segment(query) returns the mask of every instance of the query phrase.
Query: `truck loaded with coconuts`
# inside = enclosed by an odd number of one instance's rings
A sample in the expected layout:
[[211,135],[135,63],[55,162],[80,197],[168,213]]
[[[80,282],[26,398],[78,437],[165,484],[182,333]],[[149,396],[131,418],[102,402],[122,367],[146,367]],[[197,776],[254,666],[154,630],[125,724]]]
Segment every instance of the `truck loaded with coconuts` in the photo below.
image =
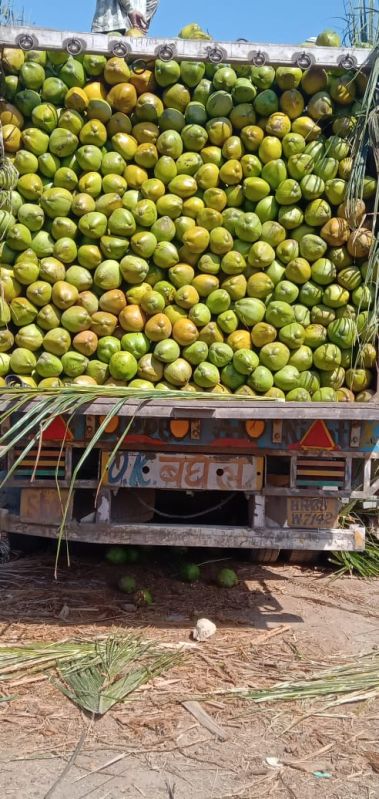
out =
[[274,562],[283,549],[299,560],[321,550],[363,550],[365,545],[364,523],[341,524],[341,509],[350,503],[378,508],[379,408],[377,390],[378,250],[376,236],[378,199],[376,89],[378,71],[375,51],[326,46],[330,40],[299,46],[214,42],[195,25],[173,40],[2,27],[2,123],[0,303],[1,457],[1,536],[23,534],[96,543],[233,547],[253,550],[258,561]]

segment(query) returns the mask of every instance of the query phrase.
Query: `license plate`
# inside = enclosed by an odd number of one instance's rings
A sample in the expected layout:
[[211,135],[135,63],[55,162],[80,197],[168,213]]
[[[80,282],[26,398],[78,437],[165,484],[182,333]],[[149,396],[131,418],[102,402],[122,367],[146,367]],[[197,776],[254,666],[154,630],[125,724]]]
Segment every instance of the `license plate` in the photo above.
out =
[[292,497],[287,499],[287,521],[289,527],[314,529],[321,528],[326,529],[336,527],[338,522],[338,516],[341,504],[340,500],[336,498],[318,497]]
[[130,453],[124,452],[117,454],[106,471],[109,454],[103,452],[102,461],[103,484],[113,487],[127,487],[200,490],[233,490],[248,491],[257,490],[262,487],[263,475],[263,458],[248,456],[234,456],[230,458],[218,455],[214,456],[201,454]]

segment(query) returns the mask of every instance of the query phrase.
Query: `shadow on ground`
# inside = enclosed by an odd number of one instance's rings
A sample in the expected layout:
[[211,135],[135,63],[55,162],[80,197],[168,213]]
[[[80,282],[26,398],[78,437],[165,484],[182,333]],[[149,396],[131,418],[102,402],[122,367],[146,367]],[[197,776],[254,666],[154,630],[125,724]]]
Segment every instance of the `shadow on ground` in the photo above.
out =
[[[17,536],[17,551],[13,550],[11,562],[0,567],[0,582],[3,600],[0,610],[0,621],[7,626],[16,621],[27,624],[61,624],[65,628],[82,624],[103,627],[112,626],[174,628],[192,628],[195,620],[201,617],[211,618],[219,626],[233,627],[242,625],[262,630],[271,629],[272,625],[282,624],[297,625],[303,621],[301,616],[286,612],[280,601],[280,585],[286,583],[286,578],[273,566],[253,565],[245,552],[202,549],[183,552],[179,549],[167,548],[139,548],[139,561],[129,565],[117,566],[109,564],[104,558],[105,547],[85,544],[70,544],[68,565],[66,545],[62,547],[57,579],[53,578],[57,544],[40,539],[21,541]],[[152,607],[139,607],[132,596],[121,593],[117,587],[119,579],[126,574],[135,578],[138,589],[149,589],[153,598]],[[183,562],[201,564],[201,580],[193,584],[184,583],[180,578],[180,569]],[[238,585],[231,589],[221,588],[216,584],[217,572],[224,567],[235,569],[239,579]]]

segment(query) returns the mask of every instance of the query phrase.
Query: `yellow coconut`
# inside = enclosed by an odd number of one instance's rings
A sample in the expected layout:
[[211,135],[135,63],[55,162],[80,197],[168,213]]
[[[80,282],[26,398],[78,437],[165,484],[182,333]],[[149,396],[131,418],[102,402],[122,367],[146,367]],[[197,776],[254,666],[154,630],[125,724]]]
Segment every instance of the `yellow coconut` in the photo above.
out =
[[266,133],[271,136],[275,136],[279,138],[282,138],[291,131],[291,121],[289,117],[285,114],[281,112],[275,112],[269,116],[266,126]]
[[17,74],[20,70],[24,63],[25,59],[24,53],[21,49],[5,48],[2,51],[2,65],[6,73]]
[[187,346],[195,342],[199,336],[199,332],[195,324],[189,319],[184,317],[179,319],[174,323],[172,331],[173,338],[175,339],[180,346]]
[[302,88],[307,94],[312,95],[327,88],[328,82],[328,76],[326,71],[322,67],[316,66],[312,66],[304,72],[302,77],[301,84]]
[[126,300],[124,292],[119,289],[115,289],[105,292],[100,298],[99,303],[101,310],[112,314],[119,315],[126,306]]
[[146,317],[139,305],[128,305],[119,313],[119,322],[123,330],[130,332],[142,332],[144,328],[146,320]]
[[145,92],[154,92],[157,86],[153,72],[147,69],[139,71],[140,70],[133,71],[128,81],[133,84],[136,89],[138,95],[142,94]]
[[107,125],[107,131],[110,138],[117,133],[122,132],[130,134],[132,129],[132,124],[128,116],[121,112],[115,112],[112,116]]
[[145,32],[140,29],[141,28],[132,27],[124,34],[128,37],[135,37],[140,38],[145,36]]
[[292,132],[297,133],[303,136],[307,142],[317,140],[321,133],[321,129],[317,123],[314,120],[307,116],[301,116],[292,122]]
[[159,128],[156,124],[151,122],[143,121],[135,124],[132,130],[132,134],[139,144],[155,144],[160,134]]
[[24,123],[24,118],[20,111],[14,106],[10,103],[4,102],[0,102],[0,121],[2,125],[10,124],[14,125],[19,128],[22,128]]
[[142,186],[145,181],[148,180],[148,172],[142,168],[132,164],[131,164],[126,167],[124,173],[124,177],[127,182],[129,189],[134,189],[139,190]]
[[9,153],[13,153],[17,152],[20,148],[21,144],[21,132],[19,128],[12,124],[7,124],[2,126],[2,135],[4,146],[5,151]]
[[288,90],[283,93],[280,98],[280,106],[283,112],[292,120],[298,118],[302,113],[304,109],[304,99],[301,93],[295,89],[291,89],[293,90]]
[[227,337],[227,342],[231,348],[235,351],[239,349],[251,349],[251,344],[250,333],[246,330],[238,329],[233,332]]
[[111,106],[118,111],[128,114],[135,108],[137,101],[137,93],[135,87],[130,83],[123,82],[117,84],[111,88],[107,95],[107,99]]
[[114,56],[107,61],[104,70],[104,78],[106,82],[112,86],[129,80],[131,75],[130,70],[124,58]]
[[107,95],[105,86],[100,81],[95,81],[88,84],[84,87],[84,91],[88,99],[88,100],[95,99],[106,99]]
[[73,87],[69,89],[65,97],[65,104],[66,108],[72,109],[80,113],[84,111],[88,107],[89,99],[86,93],[82,88],[77,87]]
[[172,330],[172,326],[170,321],[164,313],[157,313],[150,317],[145,326],[144,333],[152,341],[156,342],[161,341],[170,337]]
[[99,338],[109,335],[113,335],[117,325],[117,317],[112,314],[100,311],[93,313],[91,319],[91,329]]
[[72,343],[75,350],[88,357],[92,355],[96,352],[98,344],[98,337],[93,331],[88,330],[77,333],[74,338]]
[[333,217],[321,229],[321,237],[332,247],[340,247],[348,241],[350,236],[350,230],[348,222],[345,219]]

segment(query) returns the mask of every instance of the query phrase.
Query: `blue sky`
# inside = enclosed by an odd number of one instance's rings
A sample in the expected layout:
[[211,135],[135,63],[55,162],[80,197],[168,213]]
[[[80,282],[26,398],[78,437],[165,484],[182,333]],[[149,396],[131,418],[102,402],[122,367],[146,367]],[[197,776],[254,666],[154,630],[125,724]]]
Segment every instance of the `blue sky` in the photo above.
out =
[[[310,36],[315,35],[326,27],[330,27],[340,30],[344,27],[341,19],[343,12],[343,0],[319,0],[314,4],[306,0],[273,0],[259,3],[255,0],[234,0],[230,3],[225,0],[192,0],[186,3],[182,0],[160,0],[159,8],[150,30],[151,35],[162,37],[173,36],[186,24],[196,20],[218,40],[231,40],[242,37],[256,42],[261,41],[280,43],[298,43]],[[38,26],[77,31],[89,31],[96,0],[41,0],[27,0],[24,7],[28,18]],[[15,0],[16,8],[22,6],[22,1]]]

